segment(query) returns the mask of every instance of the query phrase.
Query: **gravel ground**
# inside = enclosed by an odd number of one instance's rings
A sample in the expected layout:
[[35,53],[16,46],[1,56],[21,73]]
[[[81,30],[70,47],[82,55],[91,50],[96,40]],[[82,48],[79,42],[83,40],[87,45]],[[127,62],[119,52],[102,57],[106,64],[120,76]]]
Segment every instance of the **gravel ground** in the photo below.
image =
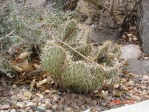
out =
[[91,95],[86,95],[76,94],[68,92],[63,92],[63,93],[51,88],[43,90],[37,89],[39,88],[34,88],[32,92],[29,91],[30,86],[28,85],[20,85],[22,86],[12,84],[12,85],[4,83],[5,78],[1,78],[0,89],[0,112],[53,112],[98,112],[112,108],[115,108],[124,105],[132,104],[138,102],[145,100],[149,98],[149,76],[147,75],[139,75],[127,73],[124,71],[125,73],[119,76],[118,81],[114,84],[113,88],[112,86],[108,88],[99,91],[91,97]]

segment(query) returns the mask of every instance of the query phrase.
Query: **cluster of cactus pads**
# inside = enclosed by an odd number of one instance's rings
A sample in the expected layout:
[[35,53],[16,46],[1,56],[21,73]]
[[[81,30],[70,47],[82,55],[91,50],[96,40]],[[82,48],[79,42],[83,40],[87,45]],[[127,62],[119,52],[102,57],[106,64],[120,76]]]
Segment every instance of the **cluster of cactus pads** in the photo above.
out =
[[[90,41],[87,35],[89,31],[85,26],[78,25],[76,21],[72,20],[73,21],[68,22],[64,29],[63,33],[61,37],[57,37],[67,44],[69,46],[65,46],[63,43],[59,44],[61,43],[54,41],[52,43],[51,39],[50,42],[46,44],[41,57],[42,61],[42,65],[45,69],[47,71],[51,74],[51,76],[55,81],[56,83],[61,84],[64,89],[69,88],[75,92],[80,92],[86,93],[94,91],[102,87],[103,84],[108,84],[112,83],[119,72],[120,70],[119,55],[120,57],[120,46],[109,41],[106,42],[95,51],[94,51]],[[95,55],[91,60],[93,61],[86,60],[90,55],[93,51]],[[76,52],[77,51],[79,52],[86,57],[86,59]],[[72,47],[74,49],[69,49]]]

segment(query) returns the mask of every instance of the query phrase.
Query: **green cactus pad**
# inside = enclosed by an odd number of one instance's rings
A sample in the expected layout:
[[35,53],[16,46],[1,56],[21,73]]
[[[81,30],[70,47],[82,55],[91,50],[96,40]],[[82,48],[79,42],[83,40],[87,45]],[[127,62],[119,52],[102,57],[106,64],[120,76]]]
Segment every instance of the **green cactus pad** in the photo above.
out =
[[61,75],[60,75],[62,71],[62,68],[64,64],[64,62],[66,58],[66,53],[64,49],[62,47],[58,46],[52,46],[48,48],[46,48],[46,49],[43,53],[41,58],[42,60],[42,65],[45,69],[47,71],[51,74],[53,78],[57,80],[58,79],[60,79]]

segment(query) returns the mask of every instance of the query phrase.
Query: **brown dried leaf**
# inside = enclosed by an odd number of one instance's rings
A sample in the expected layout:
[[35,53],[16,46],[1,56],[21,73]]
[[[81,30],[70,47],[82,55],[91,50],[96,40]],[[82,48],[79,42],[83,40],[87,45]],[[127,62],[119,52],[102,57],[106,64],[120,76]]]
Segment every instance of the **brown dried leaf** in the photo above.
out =
[[11,66],[18,72],[23,72],[23,69],[15,65]]
[[48,80],[47,79],[43,79],[43,80],[37,83],[36,84],[37,87],[39,87],[44,84],[48,83]]
[[121,97],[123,95],[124,91],[117,90],[113,90],[113,95],[119,97]]
[[24,52],[20,54],[17,58],[18,59],[22,59],[23,60],[27,58],[30,54],[29,52]]
[[33,89],[36,83],[35,79],[33,79],[30,85],[30,87],[29,91],[31,92]]
[[37,69],[41,68],[39,67],[41,66],[36,63],[34,63],[33,66]]
[[93,95],[99,97],[106,99],[104,98],[107,98],[109,93],[107,92],[109,91],[100,90]]

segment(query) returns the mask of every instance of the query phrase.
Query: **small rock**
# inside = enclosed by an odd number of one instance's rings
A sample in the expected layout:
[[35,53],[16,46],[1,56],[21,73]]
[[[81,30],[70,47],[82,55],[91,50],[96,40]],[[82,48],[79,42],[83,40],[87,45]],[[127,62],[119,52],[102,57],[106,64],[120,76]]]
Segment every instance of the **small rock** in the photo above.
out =
[[35,95],[37,96],[42,100],[44,98],[42,94],[38,93]]
[[28,107],[34,106],[34,103],[33,102],[29,102],[25,105]]
[[82,110],[85,110],[85,106],[83,104],[81,107]]
[[89,103],[92,101],[92,98],[85,98],[85,100],[88,104]]
[[106,105],[107,107],[107,103],[101,103],[101,105],[105,107]]
[[74,99],[78,96],[75,94],[71,94],[71,98]]
[[134,82],[135,81],[130,80],[128,83],[128,85],[133,86],[135,85]]
[[45,106],[38,106],[36,110],[37,111],[41,112],[45,112],[46,109]]
[[54,111],[57,110],[58,106],[58,104],[57,106],[56,104],[52,106],[52,108]]
[[19,112],[26,112],[26,110],[22,109],[20,109]]
[[28,112],[31,108],[30,107],[26,107],[26,109]]
[[0,105],[0,110],[2,110],[9,109],[10,105]]
[[92,106],[96,106],[97,105],[97,101],[96,100],[92,100],[91,104]]
[[13,89],[17,88],[17,85],[13,85],[12,87]]
[[142,52],[141,51],[139,46],[137,45],[129,44],[131,45],[126,45],[121,48],[122,54],[121,55],[121,59],[125,59],[124,60],[135,58],[139,58]]
[[79,100],[84,100],[84,96],[80,95],[78,96]]
[[131,98],[137,101],[140,101],[140,97],[135,95],[131,95]]
[[91,25],[93,21],[92,22],[92,18],[89,17],[85,22],[86,25]]
[[10,90],[9,93],[10,95],[14,95],[15,94],[13,90]]
[[71,105],[74,109],[78,109],[79,111],[79,107],[76,102],[72,102]]
[[60,99],[58,95],[54,95],[53,98],[54,101],[57,102],[58,102],[59,98]]
[[149,80],[149,76],[148,75],[144,75],[143,78],[145,80]]
[[64,110],[66,112],[71,112],[72,111],[70,107],[65,107]]
[[45,103],[46,107],[46,109],[50,109],[52,107],[51,102],[50,104],[47,100]]
[[80,106],[84,104],[84,101],[82,100],[76,100],[79,107]]
[[60,97],[60,101],[63,102],[64,102],[64,98]]
[[47,94],[52,92],[49,90],[45,90],[46,95]]
[[17,110],[13,109],[9,112],[17,112],[15,111]]
[[19,108],[24,108],[25,106],[26,105],[22,102],[17,102],[17,106],[21,107]]

